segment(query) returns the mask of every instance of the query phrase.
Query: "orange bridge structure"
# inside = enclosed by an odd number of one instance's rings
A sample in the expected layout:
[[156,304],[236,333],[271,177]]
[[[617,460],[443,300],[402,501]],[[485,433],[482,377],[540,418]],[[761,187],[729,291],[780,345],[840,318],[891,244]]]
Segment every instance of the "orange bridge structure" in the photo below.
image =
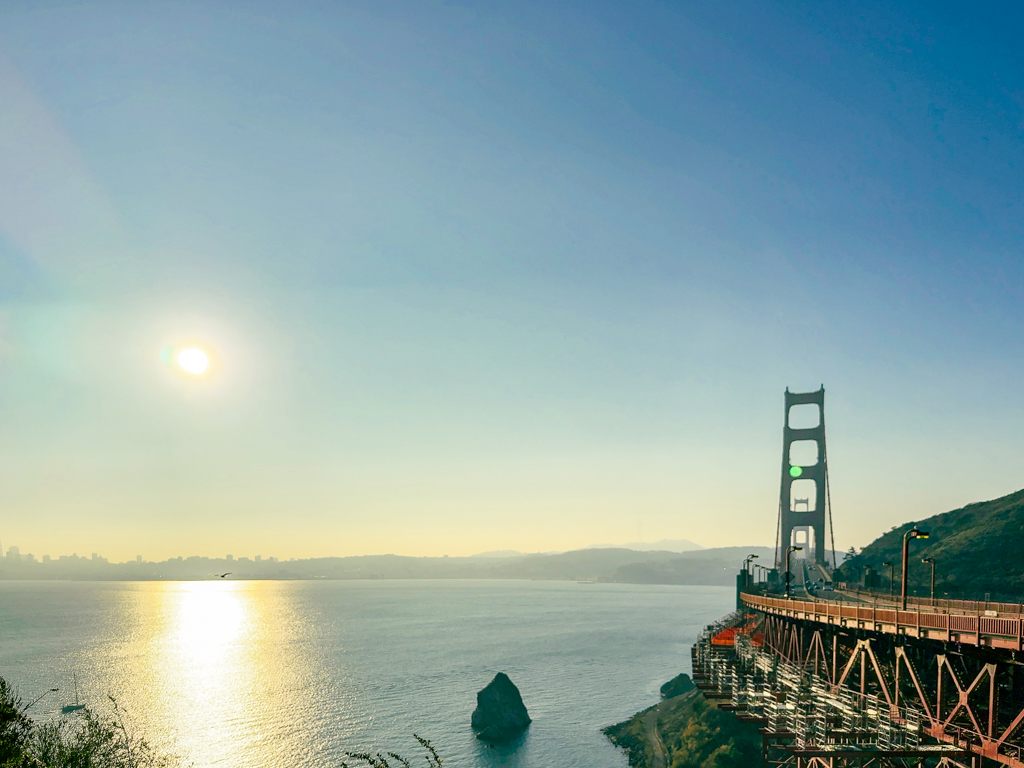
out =
[[[692,649],[694,681],[708,699],[761,727],[764,758],[769,765],[809,768],[912,766],[916,768],[1024,768],[1024,608],[1021,604],[910,600],[907,606],[875,597],[871,603],[855,591],[821,592],[825,599],[804,588],[802,594],[780,595],[778,572],[767,585],[753,585],[744,573],[736,613],[705,630]],[[824,522],[822,514],[804,522],[797,511],[780,506],[779,550],[797,548],[792,538],[803,528],[814,539]],[[799,565],[804,575],[828,574],[822,547]],[[787,393],[787,427],[791,404],[813,402],[823,408],[823,390],[805,395]],[[791,472],[784,453],[783,476],[826,478],[824,466],[808,472]],[[783,479],[783,504],[792,507],[791,484]],[[785,454],[793,437],[805,437],[787,430]],[[823,431],[813,436],[823,445]],[[776,561],[789,567],[788,557]]]

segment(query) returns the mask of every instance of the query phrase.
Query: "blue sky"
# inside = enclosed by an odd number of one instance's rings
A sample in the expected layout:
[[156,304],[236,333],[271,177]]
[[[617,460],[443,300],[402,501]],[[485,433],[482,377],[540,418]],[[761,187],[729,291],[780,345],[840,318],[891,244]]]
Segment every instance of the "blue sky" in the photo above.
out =
[[[1024,53],[1017,42],[1022,13],[1013,5],[785,3],[237,4],[6,3],[0,15],[0,303],[0,540],[37,552],[98,551],[117,557],[256,551],[283,556],[391,551],[412,554],[459,554],[501,547],[549,551],[600,542],[685,537],[708,545],[771,542],[775,526],[783,390],[825,387],[837,544],[864,544],[888,526],[1024,486],[1021,307],[1024,296]],[[215,354],[213,376],[185,382],[158,364],[162,346],[195,339]]]

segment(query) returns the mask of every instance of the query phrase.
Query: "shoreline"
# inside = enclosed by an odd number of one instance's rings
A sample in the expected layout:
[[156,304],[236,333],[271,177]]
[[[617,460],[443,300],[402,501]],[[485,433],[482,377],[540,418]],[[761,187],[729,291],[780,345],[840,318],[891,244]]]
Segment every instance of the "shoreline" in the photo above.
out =
[[699,768],[711,761],[721,768],[758,768],[764,764],[761,758],[761,737],[757,727],[739,720],[731,713],[719,709],[705,699],[686,674],[682,674],[662,686],[662,698],[659,702],[636,713],[625,721],[603,728],[602,732],[612,744],[625,752],[630,768]]

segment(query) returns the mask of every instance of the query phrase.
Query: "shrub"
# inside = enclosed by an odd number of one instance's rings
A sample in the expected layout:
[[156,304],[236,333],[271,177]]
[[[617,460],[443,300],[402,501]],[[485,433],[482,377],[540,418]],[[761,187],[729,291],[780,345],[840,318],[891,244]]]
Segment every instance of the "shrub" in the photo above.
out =
[[111,710],[108,714],[101,714],[87,708],[74,716],[40,724],[30,718],[22,701],[5,680],[0,676],[0,768],[172,768],[179,763],[173,757],[156,753],[145,740],[135,735],[127,726],[124,709],[110,696]]
[[[100,714],[86,707],[72,717],[65,717],[49,722],[37,723],[27,715],[28,708],[4,678],[0,677],[0,768],[174,768],[180,764],[179,760],[171,756],[158,753],[132,731],[127,723],[125,711],[112,696],[108,697],[111,704],[109,714]],[[411,768],[411,762],[396,752],[347,753],[339,768]],[[443,761],[430,741],[414,734],[415,738],[423,750],[427,768],[442,768]]]

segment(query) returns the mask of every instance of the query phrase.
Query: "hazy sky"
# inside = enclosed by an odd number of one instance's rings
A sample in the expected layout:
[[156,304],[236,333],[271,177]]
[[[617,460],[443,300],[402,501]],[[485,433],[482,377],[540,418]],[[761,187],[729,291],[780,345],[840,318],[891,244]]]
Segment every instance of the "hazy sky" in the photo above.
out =
[[[707,545],[771,543],[776,529],[783,390],[827,387],[827,422],[837,545],[863,544],[891,525],[1024,487],[1024,13],[1018,3],[550,3],[121,3],[23,1],[0,6],[0,540],[38,554],[100,551],[115,559],[184,553],[295,556],[381,552],[456,555],[497,548],[546,550],[682,536]],[[161,349],[186,342],[204,344],[214,356],[210,376],[190,381],[161,364]]]

